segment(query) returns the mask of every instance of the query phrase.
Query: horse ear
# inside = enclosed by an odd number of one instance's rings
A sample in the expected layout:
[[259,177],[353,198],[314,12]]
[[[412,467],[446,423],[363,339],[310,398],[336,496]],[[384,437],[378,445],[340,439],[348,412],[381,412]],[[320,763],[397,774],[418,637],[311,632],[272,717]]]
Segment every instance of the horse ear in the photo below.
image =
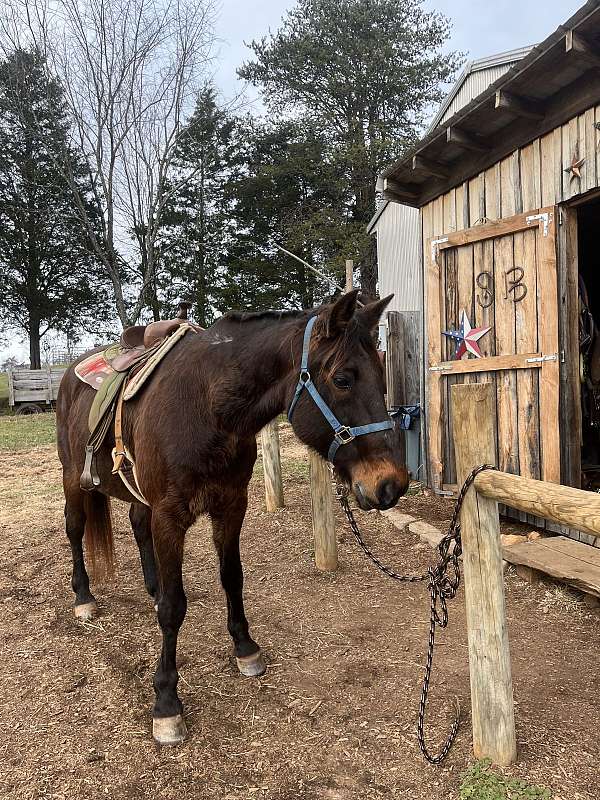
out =
[[354,290],[340,296],[327,310],[320,315],[320,332],[327,338],[333,338],[339,335],[343,332],[354,315],[356,308],[357,297],[360,290]]
[[381,316],[388,305],[394,296],[393,293],[378,301],[369,304],[360,309],[358,313],[361,318],[370,330],[374,330],[378,324]]

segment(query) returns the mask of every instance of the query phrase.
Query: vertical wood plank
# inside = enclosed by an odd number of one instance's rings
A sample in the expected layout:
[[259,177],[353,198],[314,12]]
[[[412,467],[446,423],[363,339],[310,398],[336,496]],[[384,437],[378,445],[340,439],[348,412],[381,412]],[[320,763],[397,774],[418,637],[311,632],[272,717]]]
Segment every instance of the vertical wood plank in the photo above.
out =
[[[552,207],[546,210],[551,216],[546,236],[541,224],[537,240],[539,300],[538,333],[541,352],[545,355],[558,354],[559,348],[558,333],[558,303],[556,247],[555,243],[556,229],[556,209]],[[543,362],[540,372],[540,408],[542,456],[542,480],[549,482],[560,483],[559,398],[559,361]]]
[[520,170],[522,206],[521,211],[529,212],[538,208],[539,202],[535,202],[535,187],[536,175],[534,165],[534,147],[535,143],[532,143],[521,150],[521,172]]
[[516,212],[515,207],[515,179],[514,156],[513,154],[500,162],[499,166],[500,170],[500,195],[501,211],[500,215],[503,219],[509,217],[514,216]]
[[279,425],[276,418],[261,430],[261,439],[266,505],[267,511],[272,512],[284,507],[284,500],[279,441]]
[[[440,287],[443,299],[442,306],[441,330],[456,329],[458,324],[458,282],[456,248],[440,253],[442,283]],[[441,415],[443,420],[442,433],[442,485],[455,482],[453,446],[451,444],[451,435],[450,388],[456,381],[455,376],[445,376],[441,373],[440,378],[442,401]],[[444,204],[443,228],[445,234],[456,222],[457,214],[456,207],[458,189],[445,195],[450,202]],[[442,350],[446,361],[454,357],[453,341],[443,336]]]
[[490,221],[497,221],[500,217],[500,165],[499,163],[485,171],[485,216]]
[[[461,514],[461,524],[470,674],[474,754],[476,758],[489,758],[499,765],[508,765],[516,760],[517,754],[510,655],[504,596],[502,559],[497,502],[471,491],[466,495]],[[463,482],[472,468],[483,462],[494,463],[494,425],[492,388],[488,383],[468,386],[454,386],[452,394],[455,424],[454,437],[459,482]]]
[[442,434],[441,411],[442,403],[440,374],[428,368],[442,362],[441,343],[441,276],[440,272],[441,254],[432,253],[432,239],[439,237],[441,232],[435,227],[437,223],[436,205],[434,201],[425,209],[423,215],[423,245],[425,280],[425,305],[427,341],[427,356],[425,362],[427,397],[427,414],[426,421],[427,429],[429,484],[434,489],[440,489],[442,484]]
[[561,482],[579,489],[581,482],[581,457],[582,435],[581,386],[579,371],[579,337],[578,246],[577,209],[566,207],[562,210],[564,223],[559,227],[559,261],[560,267],[558,271],[559,309],[559,334],[560,348],[565,354],[565,359],[560,364],[560,380]]
[[[495,313],[495,333],[496,355],[507,355],[515,353],[515,327],[514,304],[510,296],[505,297],[506,290],[505,279],[506,272],[514,267],[513,250],[513,235],[509,234],[494,239],[494,263],[496,304]],[[518,437],[516,405],[516,377],[513,371],[500,371],[496,377],[498,437],[498,452],[500,468],[505,471],[516,473],[519,467],[518,454]]]
[[554,158],[554,131],[540,138],[541,181],[541,202],[543,206],[554,205],[556,192],[555,181]]
[[582,180],[581,191],[585,192],[597,186],[596,155],[596,131],[594,126],[595,120],[595,112],[593,108],[587,110],[581,118],[581,125],[580,138],[583,144],[582,148],[586,160],[582,169]]
[[550,202],[553,204],[561,202],[563,198],[564,184],[564,179],[568,177],[563,172],[563,140],[564,126],[560,126],[552,131],[554,152],[553,162],[555,198]]
[[309,450],[310,482],[312,513],[313,531],[315,547],[315,563],[317,568],[324,571],[334,571],[337,567],[338,563],[333,506],[333,494],[331,484],[331,479],[327,462],[312,450]]
[[402,314],[397,311],[389,311],[387,315],[387,343],[386,362],[387,384],[387,402],[389,408],[396,408],[405,404],[405,390],[404,379],[405,375],[404,364],[404,332]]
[[[514,241],[514,254],[515,264],[524,270],[524,283],[528,289],[524,298],[515,304],[515,339],[516,353],[538,352],[537,319],[536,228],[515,234]],[[538,382],[538,369],[525,369],[516,371],[518,425],[519,459],[520,474],[525,477],[540,479],[540,457]]]

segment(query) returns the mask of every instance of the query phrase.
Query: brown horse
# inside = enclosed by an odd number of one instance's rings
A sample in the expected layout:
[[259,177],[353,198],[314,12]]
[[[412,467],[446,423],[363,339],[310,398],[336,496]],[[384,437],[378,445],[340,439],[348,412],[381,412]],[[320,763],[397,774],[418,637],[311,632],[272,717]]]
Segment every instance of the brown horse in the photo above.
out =
[[[239,551],[239,537],[247,506],[247,489],[257,455],[256,433],[296,400],[291,421],[297,437],[325,457],[330,453],[334,431],[308,391],[297,392],[305,328],[316,318],[306,349],[314,385],[328,410],[344,423],[334,463],[339,477],[351,488],[362,508],[390,508],[406,489],[408,481],[398,436],[386,421],[383,373],[372,335],[381,314],[391,297],[357,310],[355,291],[329,305],[303,312],[228,313],[202,334],[188,334],[171,350],[141,395],[125,404],[123,424],[124,442],[135,458],[140,488],[150,507],[140,504],[111,472],[114,441],[110,432],[97,458],[100,489],[89,493],[80,490],[89,411],[94,392],[69,369],[62,380],[57,407],[58,450],[63,467],[66,530],[72,550],[76,617],[89,620],[96,608],[83,558],[82,541],[85,533],[87,555],[113,563],[109,502],[111,496],[131,504],[130,519],[139,548],[146,587],[155,602],[164,642],[154,678],[153,736],[159,743],[179,743],[186,734],[182,705],[177,694],[176,648],[178,633],[186,612],[186,597],[181,576],[185,533],[201,513],[210,515],[228,609],[228,628],[242,675],[261,675],[266,669],[259,647],[250,636],[242,598],[243,575]],[[375,427],[375,432],[355,429],[356,439],[345,426]]]

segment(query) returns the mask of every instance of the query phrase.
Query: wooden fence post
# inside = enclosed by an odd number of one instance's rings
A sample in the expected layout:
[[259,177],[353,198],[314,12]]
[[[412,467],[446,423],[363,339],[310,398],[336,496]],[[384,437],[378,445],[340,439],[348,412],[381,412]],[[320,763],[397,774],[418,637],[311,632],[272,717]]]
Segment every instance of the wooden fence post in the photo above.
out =
[[[478,494],[473,487],[466,496],[461,513],[461,525],[472,709],[474,756],[478,758],[488,758],[500,765],[507,765],[515,761],[517,757],[510,655],[505,609],[502,559],[497,501]],[[451,388],[453,433],[459,487],[473,468],[482,463],[495,463],[493,384],[456,385]]]
[[318,569],[331,572],[337,568],[338,563],[333,506],[333,494],[331,484],[331,478],[327,462],[311,449],[309,453],[310,471],[310,483],[313,531],[315,547],[315,562]]
[[261,432],[261,438],[264,478],[266,506],[267,511],[273,512],[284,507],[284,501],[279,442],[278,429],[278,420],[275,419],[264,427]]
[[353,282],[354,260],[346,260],[345,265],[345,292],[349,292],[353,290]]

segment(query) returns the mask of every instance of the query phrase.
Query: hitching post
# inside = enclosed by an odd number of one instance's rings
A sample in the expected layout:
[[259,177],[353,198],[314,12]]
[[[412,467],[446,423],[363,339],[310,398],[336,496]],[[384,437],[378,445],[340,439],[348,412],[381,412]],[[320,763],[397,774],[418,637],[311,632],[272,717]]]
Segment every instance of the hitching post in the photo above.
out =
[[[497,501],[480,495],[472,487],[465,498],[461,514],[461,528],[470,674],[474,754],[476,758],[488,758],[500,765],[512,764],[517,757],[510,657],[503,582],[503,569]],[[458,483],[460,487],[472,469],[482,463],[495,464],[495,414],[492,383],[452,386],[452,404],[453,432]]]
[[315,563],[317,568],[324,571],[334,571],[338,565],[337,547],[333,506],[333,495],[330,472],[327,462],[316,452],[309,449],[310,481],[313,532],[315,547]]
[[267,511],[273,512],[284,507],[284,501],[278,430],[278,422],[277,418],[265,426],[261,432],[261,437],[266,505]]

